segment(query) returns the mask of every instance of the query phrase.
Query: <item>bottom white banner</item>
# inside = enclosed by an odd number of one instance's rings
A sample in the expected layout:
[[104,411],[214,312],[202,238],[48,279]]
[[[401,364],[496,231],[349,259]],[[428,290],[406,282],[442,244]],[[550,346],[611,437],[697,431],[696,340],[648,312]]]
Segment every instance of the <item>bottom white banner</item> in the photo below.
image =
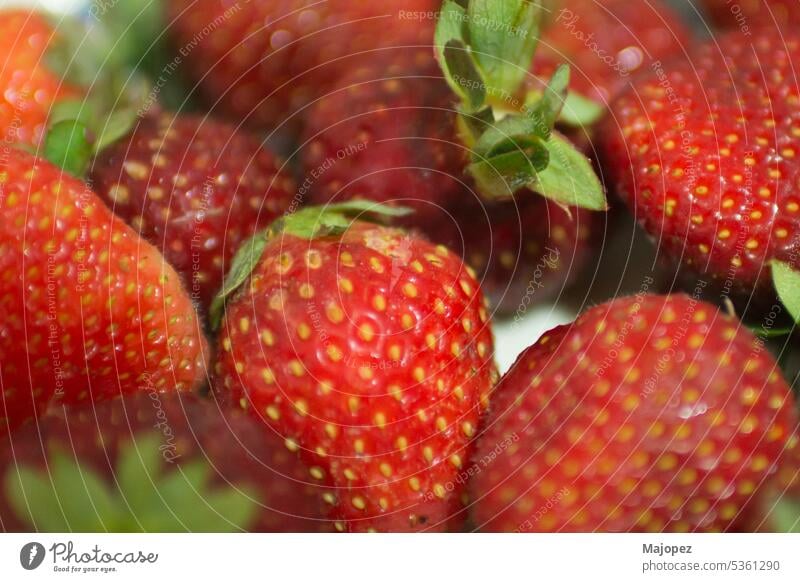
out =
[[779,534],[640,535],[636,534],[490,535],[329,535],[253,534],[231,535],[209,534],[142,535],[132,534],[0,534],[0,580],[87,579],[141,580],[155,575],[160,581],[170,576],[200,573],[204,580],[219,576],[262,576],[269,580],[384,581],[452,579],[461,575],[471,580],[505,580],[589,579],[639,580],[658,579],[705,580],[800,580],[799,535]]

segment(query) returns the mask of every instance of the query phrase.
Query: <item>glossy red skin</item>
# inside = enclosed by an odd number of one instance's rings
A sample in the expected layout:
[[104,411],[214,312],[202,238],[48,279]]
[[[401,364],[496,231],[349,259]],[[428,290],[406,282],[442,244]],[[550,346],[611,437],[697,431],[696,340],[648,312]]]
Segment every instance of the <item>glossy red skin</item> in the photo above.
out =
[[726,0],[703,0],[703,4],[711,21],[719,26],[729,28],[736,28],[745,33],[752,32],[753,28],[761,26],[782,27],[796,26],[800,25],[800,4],[795,0],[740,0],[735,3],[731,3]]
[[94,162],[91,174],[95,189],[111,208],[146,239],[162,251],[169,262],[181,275],[194,301],[204,313],[222,285],[224,275],[241,243],[287,211],[295,194],[295,183],[282,168],[284,163],[252,137],[227,124],[199,116],[163,114],[142,119],[130,135],[103,151]]
[[[654,61],[683,53],[690,41],[690,35],[681,18],[662,1],[640,2],[625,0],[561,0],[550,16],[537,50],[533,71],[537,78],[548,79],[557,66],[563,62],[571,66],[570,89],[604,104],[628,84],[635,74],[648,68]],[[541,84],[537,82],[532,87],[541,90]]]
[[37,147],[44,133],[50,109],[59,101],[70,98],[82,98],[82,92],[76,87],[62,81],[60,76],[47,69],[45,54],[56,33],[42,14],[27,10],[0,10],[0,108],[0,141],[5,145],[21,144]]
[[401,52],[393,51],[377,57],[371,55],[359,60],[356,67],[308,110],[302,153],[305,178],[300,191],[308,191],[312,202],[319,205],[357,198],[386,202],[413,208],[415,212],[404,224],[434,231],[450,212],[473,196],[465,182],[464,172],[469,154],[457,134],[456,97],[442,77],[432,49],[428,47]]
[[729,530],[754,492],[772,471],[797,422],[793,397],[774,360],[739,321],[685,295],[661,296],[642,295],[619,299],[588,310],[571,325],[555,328],[522,354],[497,387],[474,459],[480,469],[471,483],[474,525],[483,531],[580,532],[604,531],[703,532]]
[[547,301],[565,290],[586,268],[594,254],[592,244],[599,230],[603,216],[599,213],[573,208],[568,212],[539,195],[529,191],[518,193],[515,200],[485,202],[469,201],[455,211],[454,220],[448,227],[435,229],[430,235],[455,250],[462,252],[467,263],[476,270],[483,291],[492,305],[494,315],[523,317],[531,307]]
[[461,497],[465,480],[458,469],[470,455],[472,438],[496,377],[490,324],[478,284],[454,253],[398,230],[357,223],[342,236],[307,240],[286,234],[271,240],[255,272],[227,308],[218,351],[216,392],[266,422],[298,448],[319,479],[338,488],[341,493],[334,511],[338,529],[345,531],[428,531],[460,528],[464,515]]
[[[689,62],[681,60],[663,64],[663,79],[653,74],[641,77],[631,89],[616,100],[604,125],[599,131],[603,161],[613,188],[626,201],[639,222],[654,239],[663,258],[690,278],[705,277],[716,281],[726,294],[774,298],[768,260],[778,259],[799,268],[797,235],[800,225],[800,165],[795,154],[800,150],[800,99],[792,70],[800,61],[800,38],[795,35],[758,34],[744,42],[736,31],[698,48]],[[671,106],[662,82],[673,89],[677,105]],[[674,108],[681,107],[683,124],[676,123]],[[765,106],[763,99],[768,96],[772,105]]]
[[160,254],[113,214],[87,186],[52,165],[13,148],[0,161],[0,370],[4,410],[0,408],[0,433],[41,412],[49,404],[97,401],[147,388],[159,391],[191,390],[204,379],[207,349],[194,309],[175,272],[167,265]]
[[[333,530],[332,522],[326,518],[327,505],[322,497],[332,493],[309,480],[307,470],[296,454],[287,450],[282,439],[241,413],[219,408],[218,404],[191,394],[168,394],[141,393],[96,405],[63,408],[21,429],[0,447],[0,474],[5,482],[9,473],[15,475],[21,466],[44,471],[54,451],[58,451],[104,478],[108,485],[115,488],[120,450],[133,440],[157,435],[162,456],[161,471],[167,474],[201,459],[211,466],[211,487],[247,488],[257,494],[260,507],[246,530],[261,532],[321,532]],[[7,532],[38,531],[32,516],[17,514],[9,504],[4,488],[0,488],[0,530]]]
[[[436,21],[433,14],[440,6],[439,0],[385,0],[381,2],[355,2],[351,0],[278,0],[242,3],[234,8],[225,0],[178,0],[169,3],[173,44],[177,47],[192,47],[185,64],[213,106],[219,104],[225,112],[237,119],[247,119],[248,123],[274,128],[287,122],[296,127],[301,116],[289,118],[322,95],[352,67],[352,58],[364,52],[417,45],[431,46]],[[203,41],[196,42],[197,35],[210,28]],[[415,17],[416,12],[426,13],[424,18]]]

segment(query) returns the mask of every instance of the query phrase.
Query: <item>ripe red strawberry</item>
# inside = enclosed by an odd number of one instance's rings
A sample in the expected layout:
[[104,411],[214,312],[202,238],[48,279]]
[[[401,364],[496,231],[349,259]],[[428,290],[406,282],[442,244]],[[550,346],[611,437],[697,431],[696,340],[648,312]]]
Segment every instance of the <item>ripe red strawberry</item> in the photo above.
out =
[[465,185],[464,170],[468,162],[468,152],[458,137],[454,94],[443,79],[430,47],[400,52],[392,51],[377,55],[367,55],[325,96],[312,105],[307,116],[303,152],[303,162],[306,180],[301,186],[313,203],[322,204],[357,199],[365,199],[411,207],[416,211],[404,223],[436,229],[452,210],[473,196]]
[[57,33],[43,14],[27,10],[0,10],[0,54],[4,55],[0,69],[0,141],[7,146],[17,143],[34,147],[38,146],[44,133],[48,115],[54,104],[67,99],[80,97],[83,92],[62,79],[61,75],[49,69],[45,56]]
[[753,28],[762,26],[783,27],[796,26],[800,24],[800,4],[795,0],[738,0],[734,3],[730,0],[703,0],[703,4],[711,21],[720,26],[731,28],[736,27],[746,34],[752,32]]
[[13,148],[0,162],[0,385],[2,389],[1,427],[14,426],[44,409],[50,402],[67,403],[95,401],[143,389],[163,390],[191,390],[205,375],[206,348],[193,307],[176,274],[159,253],[107,209],[85,184],[65,174],[59,168]]
[[294,195],[294,183],[281,169],[282,162],[250,136],[228,125],[198,116],[162,114],[143,118],[128,136],[102,151],[93,164],[91,178],[95,189],[114,211],[163,252],[170,264],[182,275],[194,301],[205,310],[219,289],[230,260],[242,242],[267,225],[287,210]]
[[249,280],[226,306],[216,370],[216,392],[269,424],[303,454],[315,479],[339,488],[340,495],[334,511],[338,530],[418,531],[457,528],[463,519],[461,468],[471,452],[471,441],[496,376],[491,328],[478,283],[454,253],[397,229],[349,221],[343,213],[360,209],[387,211],[369,203],[346,206],[307,209],[286,219],[285,231],[274,230]]
[[[276,0],[269,2],[250,2],[233,5],[223,0],[180,0],[168,3],[173,44],[179,50],[187,52],[186,64],[213,103],[219,103],[230,115],[270,127],[286,124],[287,117],[325,93],[329,86],[351,67],[351,56],[370,51],[421,44],[430,45],[435,21],[432,15],[441,3],[437,0],[390,0],[376,3],[347,0],[329,0],[322,2],[307,0]],[[297,124],[299,118],[289,118],[288,123]]]
[[[462,252],[466,262],[477,271],[484,291],[496,309],[507,314],[518,309],[524,298],[538,302],[563,286],[569,276],[579,272],[588,255],[587,244],[595,218],[592,213],[572,207],[568,213],[528,190],[511,199],[482,202],[471,177],[464,176],[470,155],[460,136],[454,94],[442,78],[432,52],[421,49],[400,54],[390,53],[384,59],[368,58],[327,95],[311,107],[307,120],[303,157],[306,179],[300,190],[309,192],[311,200],[318,204],[356,199],[366,199],[412,207],[416,211],[401,222],[406,226],[421,229],[430,239]],[[527,293],[538,267],[537,293]],[[548,287],[543,293],[538,285]]]
[[594,100],[604,103],[629,84],[630,80],[638,71],[647,69],[653,61],[681,53],[691,37],[680,17],[663,2],[631,2],[627,0],[561,0],[550,14],[536,57],[533,72],[537,77],[548,77],[561,62],[568,62],[573,72],[569,89]]
[[282,439],[244,415],[221,410],[217,404],[194,395],[162,394],[149,392],[90,406],[65,408],[17,431],[0,449],[0,530],[8,532],[32,531],[49,532],[101,532],[242,531],[311,532],[333,530],[332,523],[325,518],[326,505],[322,499],[334,494],[312,482],[296,454],[287,450]]
[[640,79],[613,103],[612,112],[600,132],[602,153],[609,178],[649,234],[658,241],[660,253],[670,264],[678,266],[691,280],[703,275],[716,280],[724,293],[751,295],[753,291],[770,301],[770,261],[777,259],[795,269],[800,266],[795,248],[800,224],[800,198],[796,187],[800,182],[800,96],[794,71],[800,60],[800,37],[762,32],[748,39],[736,32],[697,48],[690,59],[665,63]]
[[555,328],[524,352],[498,386],[474,457],[478,473],[472,482],[475,526],[486,531],[720,531],[728,528],[775,463],[796,424],[793,398],[773,359],[737,319],[719,313],[715,307],[683,295],[667,297],[642,294],[591,308],[570,325]]

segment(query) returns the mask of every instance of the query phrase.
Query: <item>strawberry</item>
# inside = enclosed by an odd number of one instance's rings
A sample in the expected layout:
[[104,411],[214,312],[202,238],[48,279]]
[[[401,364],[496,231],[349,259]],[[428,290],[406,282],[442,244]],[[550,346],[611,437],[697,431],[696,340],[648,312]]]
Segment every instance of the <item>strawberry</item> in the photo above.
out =
[[1,531],[78,532],[266,531],[305,532],[333,530],[331,523],[325,518],[325,499],[334,494],[311,482],[298,456],[287,450],[282,440],[245,415],[220,409],[217,404],[194,395],[141,393],[91,406],[65,407],[22,429],[0,448],[0,527]]
[[456,207],[470,196],[462,175],[467,164],[467,152],[459,140],[454,105],[455,97],[442,76],[430,47],[400,52],[395,51],[362,57],[352,72],[344,76],[329,95],[312,104],[306,119],[302,160],[304,165],[306,180],[301,186],[312,203],[321,204],[356,199],[367,199],[383,203],[396,203],[415,209],[414,214],[405,220],[407,224],[435,229],[451,209]]
[[690,35],[680,17],[662,1],[632,2],[628,0],[561,0],[550,14],[547,25],[542,34],[541,47],[537,52],[533,72],[537,77],[551,74],[561,62],[567,61],[575,72],[571,81],[571,89],[581,95],[604,104],[617,93],[628,85],[632,76],[640,70],[646,70],[651,62],[682,52],[689,41]]
[[796,424],[793,397],[774,360],[738,320],[697,299],[685,295],[657,296],[643,294],[613,301],[586,311],[573,324],[555,328],[524,352],[498,385],[476,450],[472,488],[475,526],[485,531],[653,531],[658,532],[727,531],[758,485],[768,476]]
[[730,0],[703,0],[704,7],[711,21],[720,26],[730,28],[736,27],[745,34],[751,34],[753,29],[764,26],[785,27],[800,25],[800,4],[795,0],[738,0],[734,3]]
[[204,312],[219,289],[228,263],[242,241],[270,223],[288,208],[294,193],[294,182],[281,171],[282,162],[251,137],[229,125],[198,116],[162,114],[148,116],[139,121],[130,134],[101,151],[92,166],[91,179],[95,190],[118,215],[140,232],[145,239],[162,250],[167,260],[181,274],[195,301]]
[[3,143],[7,146],[15,144],[37,147],[44,133],[49,112],[56,103],[64,100],[78,98],[82,95],[82,90],[64,80],[60,74],[49,67],[45,56],[50,46],[54,44],[58,33],[43,14],[33,11],[17,10],[0,10],[0,52],[3,56],[3,62],[0,68],[0,131]]
[[[302,155],[306,178],[300,189],[316,204],[361,199],[412,207],[416,212],[402,220],[402,226],[421,230],[429,239],[463,250],[465,259],[478,273],[494,305],[503,312],[517,309],[548,247],[558,246],[567,267],[553,266],[543,271],[548,289],[558,289],[567,278],[569,266],[575,273],[582,262],[591,219],[578,206],[598,210],[605,207],[602,189],[587,159],[559,134],[550,134],[565,96],[556,93],[529,105],[527,116],[509,115],[500,94],[512,99],[522,79],[507,81],[515,75],[508,71],[478,74],[479,63],[473,63],[475,78],[466,78],[462,63],[449,63],[450,53],[440,47],[463,41],[446,37],[449,23],[485,22],[488,16],[479,14],[471,19],[461,6],[447,2],[437,35],[438,64],[430,51],[420,49],[366,56],[325,96],[311,106],[306,120]],[[507,151],[526,150],[520,142],[531,138],[536,156],[542,154],[548,167],[532,172],[531,160],[513,160]],[[572,207],[548,224],[540,214],[558,205]],[[509,62],[531,63],[529,47],[514,49]],[[501,7],[496,2],[473,1],[472,10]],[[554,205],[533,196],[532,189],[555,201]],[[467,35],[479,40],[486,31],[478,28]],[[558,165],[567,158],[572,170],[560,171]],[[520,13],[539,6],[521,5]],[[551,172],[548,186],[539,183]],[[507,25],[523,29],[516,20]],[[473,54],[482,54],[477,44]],[[555,246],[553,236],[562,239]],[[478,88],[481,96],[471,95]]]
[[734,297],[755,295],[753,299],[769,302],[775,299],[771,289],[777,263],[794,272],[800,266],[795,241],[800,232],[800,198],[796,195],[800,176],[800,102],[794,69],[800,61],[800,37],[762,32],[749,39],[735,32],[697,48],[691,59],[658,64],[612,103],[612,113],[599,133],[603,160],[611,182],[645,229],[657,241],[664,260],[694,281],[699,276],[715,281],[721,292]]
[[49,163],[13,148],[0,163],[0,354],[0,379],[3,407],[0,411],[0,425],[15,425],[45,409],[51,401],[67,404],[104,399],[146,388],[160,391],[191,390],[204,378],[206,347],[192,305],[175,272],[165,263],[161,255],[107,209],[100,199],[85,185]]
[[401,230],[351,220],[348,215],[361,212],[397,213],[368,201],[301,210],[243,247],[223,296],[233,294],[237,284],[243,285],[228,302],[219,339],[220,347],[216,367],[216,394],[262,419],[304,455],[312,477],[341,491],[334,512],[339,530],[421,531],[458,528],[463,518],[461,495],[465,480],[459,473],[471,450],[471,441],[496,376],[491,328],[478,282],[453,252]]
[[[237,119],[247,119],[254,123],[272,128],[286,123],[289,112],[296,112],[323,94],[332,83],[351,67],[351,57],[366,52],[404,47],[422,43],[429,44],[433,33],[434,13],[440,2],[436,0],[387,0],[378,3],[337,0],[318,2],[311,0],[276,0],[268,2],[249,2],[233,5],[223,0],[180,0],[167,3],[174,48],[183,55],[190,72],[212,103],[219,103],[225,112]],[[294,125],[300,120],[291,117],[288,122]]]

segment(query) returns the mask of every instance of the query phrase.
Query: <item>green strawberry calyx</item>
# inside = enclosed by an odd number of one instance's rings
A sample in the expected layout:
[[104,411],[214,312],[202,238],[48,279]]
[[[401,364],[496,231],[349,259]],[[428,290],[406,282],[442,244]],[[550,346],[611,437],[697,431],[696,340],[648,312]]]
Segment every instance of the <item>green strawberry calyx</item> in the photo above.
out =
[[65,82],[84,91],[84,97],[60,101],[51,109],[41,156],[79,178],[84,177],[94,156],[106,147],[128,134],[146,109],[145,105],[150,98],[151,83],[128,66],[118,48],[120,40],[115,40],[108,30],[98,24],[90,27],[75,18],[50,16],[49,20],[56,33],[50,43],[45,57],[48,68]]
[[[242,486],[212,487],[210,483],[213,469],[204,458],[185,461],[179,458],[167,461],[159,447],[161,440],[157,433],[139,435],[121,447],[112,481],[105,479],[64,450],[55,447],[49,451],[47,470],[21,465],[10,468],[4,476],[5,493],[16,515],[38,531],[53,532],[148,532],[161,533],[191,531],[202,532],[233,532],[245,530],[252,525],[258,514],[259,502],[254,491]],[[165,470],[167,462],[174,464],[174,469]]]
[[800,323],[800,272],[788,263],[775,259],[771,261],[771,269],[773,282],[779,298],[791,316],[795,323]]
[[[527,0],[445,0],[437,27],[435,41],[437,56],[445,78],[460,100],[459,112],[462,137],[471,150],[471,159],[467,171],[475,180],[481,193],[489,198],[506,198],[525,188],[531,189],[563,206],[579,207],[598,211],[607,209],[605,192],[588,159],[554,129],[557,122],[565,118],[575,123],[595,120],[602,114],[579,98],[570,98],[569,87],[570,71],[567,65],[558,66],[541,95],[530,93],[519,99],[538,44],[542,10],[541,4]],[[510,102],[524,104],[516,111],[508,112]]]
[[786,496],[783,496],[776,501],[772,514],[776,532],[781,533],[800,533],[800,500],[795,499],[791,499]]
[[383,219],[408,216],[412,211],[408,208],[388,205],[365,200],[353,200],[348,202],[303,208],[276,220],[266,229],[253,235],[248,241],[244,242],[234,257],[221,289],[211,304],[209,312],[209,320],[212,330],[218,330],[223,317],[226,302],[239,288],[243,286],[261,260],[268,242],[280,234],[287,234],[310,240],[326,236],[338,236],[344,233],[357,221],[379,222]]

